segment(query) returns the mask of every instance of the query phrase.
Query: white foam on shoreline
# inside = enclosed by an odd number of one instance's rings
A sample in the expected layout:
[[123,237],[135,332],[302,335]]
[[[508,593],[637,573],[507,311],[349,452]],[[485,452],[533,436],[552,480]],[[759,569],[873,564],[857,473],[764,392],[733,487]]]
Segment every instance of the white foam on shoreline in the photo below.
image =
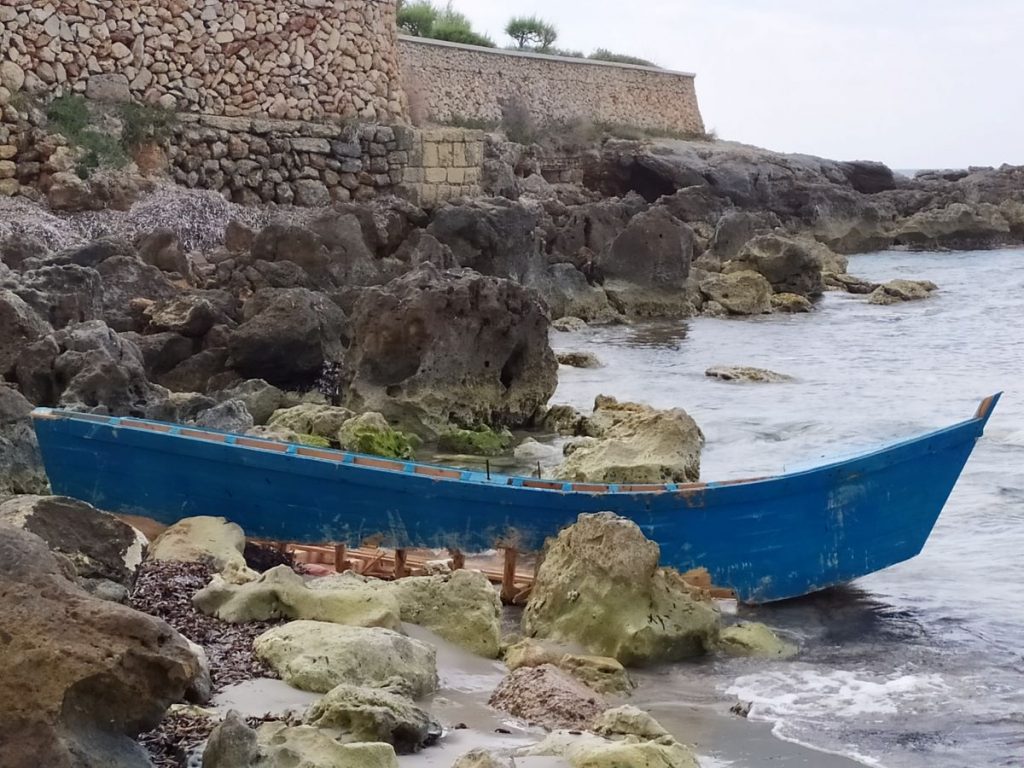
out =
[[861,724],[874,720],[881,724],[899,714],[912,714],[951,690],[939,674],[896,674],[886,677],[866,671],[832,670],[825,672],[808,667],[795,665],[791,668],[760,672],[739,677],[724,692],[752,704],[749,718],[772,723],[772,734],[788,742],[838,756],[845,757],[873,768],[885,768],[880,759],[860,752],[851,745],[828,748],[795,735],[834,730],[829,724],[844,720]]

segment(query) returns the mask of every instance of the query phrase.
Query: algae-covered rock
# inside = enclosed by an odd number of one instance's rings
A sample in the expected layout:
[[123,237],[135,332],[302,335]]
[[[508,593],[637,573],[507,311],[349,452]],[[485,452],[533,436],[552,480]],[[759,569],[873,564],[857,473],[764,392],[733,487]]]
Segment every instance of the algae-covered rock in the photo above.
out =
[[511,447],[513,440],[512,434],[507,430],[495,431],[486,426],[480,426],[474,429],[452,429],[441,434],[438,438],[438,449],[447,452],[470,455],[495,456],[507,452]]
[[590,434],[599,434],[598,438],[575,448],[555,471],[556,478],[574,481],[620,483],[694,482],[700,478],[700,454],[704,441],[703,433],[691,417],[682,409],[660,410],[633,403],[619,403],[612,398],[598,398],[594,413],[590,420]]
[[312,705],[305,714],[304,723],[318,727],[341,730],[345,742],[381,742],[391,744],[399,755],[415,752],[437,740],[441,734],[441,726],[426,712],[401,695],[385,690],[342,684],[332,689],[320,700]]
[[523,667],[513,671],[503,679],[489,700],[490,706],[532,723],[549,729],[562,728],[586,728],[607,705],[601,696],[566,673],[551,665],[544,665],[537,667]]
[[325,693],[344,683],[372,687],[391,687],[418,698],[437,689],[436,650],[429,645],[387,629],[354,627],[316,621],[294,621],[267,631],[254,641],[254,649],[257,656],[273,668],[289,685],[307,691]]
[[413,458],[414,450],[419,441],[416,437],[393,429],[381,414],[371,412],[349,419],[338,429],[337,438],[341,448],[358,453],[401,459]]
[[676,660],[703,654],[716,643],[720,616],[710,604],[695,599],[677,572],[657,567],[660,554],[657,544],[646,539],[635,523],[610,513],[582,514],[576,523],[561,531],[547,546],[524,615],[524,629],[529,636],[581,644],[591,652],[612,657],[628,666],[657,661]]
[[268,426],[282,428],[303,435],[313,435],[328,439],[334,439],[343,424],[355,416],[349,409],[316,403],[302,403],[292,407],[275,411],[268,421]]
[[563,758],[573,768],[698,768],[697,760],[690,750],[671,737],[651,741],[635,736],[612,739],[605,738],[588,733],[560,731],[551,734],[540,743],[516,752],[517,756],[547,756]]
[[503,655],[503,661],[511,671],[524,667],[535,667],[547,664],[556,665],[565,653],[556,648],[546,645],[532,638],[524,638],[506,648]]
[[310,589],[302,578],[287,566],[281,565],[267,571],[251,582],[240,585],[231,584],[216,575],[209,585],[194,595],[193,603],[199,610],[225,621],[236,623],[284,618],[330,622],[352,626],[398,628],[401,620],[398,602],[393,595],[371,588],[360,582],[354,583],[350,589],[331,591]]
[[398,761],[394,748],[388,743],[342,743],[335,739],[333,732],[307,725],[290,727],[283,723],[275,722],[262,725],[257,731],[258,744],[260,752],[259,768],[398,768]]
[[880,305],[889,305],[909,301],[921,300],[929,297],[931,293],[937,290],[937,286],[933,282],[899,279],[895,279],[881,285],[872,292],[868,298],[868,303]]
[[764,624],[753,622],[743,622],[722,629],[719,638],[719,648],[728,655],[770,658],[786,658],[796,654],[798,648],[783,640]]
[[635,736],[645,740],[657,740],[671,735],[651,715],[634,706],[626,705],[607,710],[599,715],[593,722],[593,730],[597,733],[608,737]]
[[500,630],[501,604],[496,590],[483,573],[467,570],[458,570],[451,573],[419,577],[410,577],[390,582],[365,578],[349,573],[321,578],[309,583],[315,592],[339,593],[349,590],[360,590],[388,597],[397,602],[401,621],[429,628],[443,638],[479,655],[489,658],[497,658],[500,650]]
[[241,527],[221,517],[200,516],[184,519],[168,528],[151,543],[148,559],[158,561],[189,562],[208,562],[230,582],[247,582],[258,575],[248,567],[244,558],[245,534]]

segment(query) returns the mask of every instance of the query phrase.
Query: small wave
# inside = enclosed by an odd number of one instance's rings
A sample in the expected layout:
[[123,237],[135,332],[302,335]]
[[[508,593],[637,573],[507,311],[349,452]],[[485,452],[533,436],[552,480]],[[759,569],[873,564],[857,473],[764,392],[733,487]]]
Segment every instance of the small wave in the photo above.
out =
[[825,718],[852,719],[866,715],[897,715],[901,710],[949,689],[939,674],[912,675],[908,674],[887,678],[877,678],[866,672],[834,670],[825,673],[812,669],[794,669],[753,674],[739,677],[725,692],[755,704],[751,712],[765,719],[793,717],[814,720]]

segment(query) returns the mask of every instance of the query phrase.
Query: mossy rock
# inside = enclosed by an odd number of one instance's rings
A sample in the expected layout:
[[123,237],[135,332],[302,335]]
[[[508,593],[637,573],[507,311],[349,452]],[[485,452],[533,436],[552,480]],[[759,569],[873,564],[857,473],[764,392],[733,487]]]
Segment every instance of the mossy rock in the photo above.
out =
[[303,434],[297,434],[297,442],[311,447],[324,448],[330,448],[331,444],[328,439],[317,435]]
[[391,427],[381,414],[371,412],[363,414],[345,422],[338,431],[338,441],[343,449],[359,453],[399,459],[413,459],[415,449],[419,444],[419,438],[414,435],[401,432]]
[[440,435],[438,439],[438,450],[461,454],[487,456],[495,456],[507,452],[512,446],[513,436],[507,429],[497,432],[486,426],[481,426],[471,430],[463,429],[453,429]]

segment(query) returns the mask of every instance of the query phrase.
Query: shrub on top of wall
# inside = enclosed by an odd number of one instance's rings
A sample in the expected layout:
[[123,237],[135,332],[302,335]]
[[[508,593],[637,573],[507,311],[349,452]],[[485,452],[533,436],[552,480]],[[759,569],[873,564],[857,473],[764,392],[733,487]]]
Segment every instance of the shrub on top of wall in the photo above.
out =
[[618,54],[603,48],[599,48],[587,57],[593,60],[652,67],[657,67],[658,65],[648,60],[630,55]]
[[534,15],[529,17],[513,17],[508,23],[505,29],[506,34],[514,40],[520,50],[531,49],[543,53],[550,52],[558,36],[558,31],[553,25],[546,22]]
[[488,37],[473,30],[471,21],[467,16],[454,10],[451,1],[442,9],[428,0],[419,0],[411,4],[401,0],[399,4],[397,20],[398,26],[403,32],[416,36],[484,47],[495,47],[495,43]]

